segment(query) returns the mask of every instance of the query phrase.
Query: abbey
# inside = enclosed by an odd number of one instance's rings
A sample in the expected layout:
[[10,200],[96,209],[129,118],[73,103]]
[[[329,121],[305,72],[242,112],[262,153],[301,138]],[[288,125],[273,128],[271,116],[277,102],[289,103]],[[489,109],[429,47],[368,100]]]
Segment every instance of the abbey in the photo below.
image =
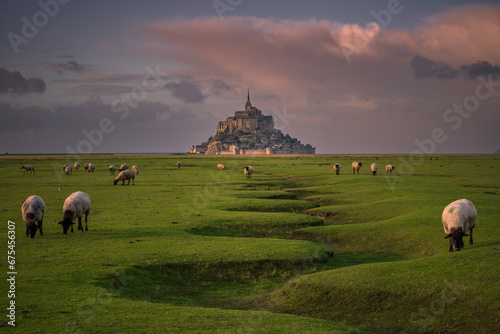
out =
[[247,99],[244,111],[236,111],[233,117],[229,117],[224,121],[219,122],[215,136],[211,136],[208,141],[190,148],[189,152],[195,154],[315,154],[315,148],[308,144],[304,145],[298,140],[282,133],[281,130],[274,128],[274,120],[272,115],[263,115],[261,110],[252,106],[250,99],[250,95],[248,90]]

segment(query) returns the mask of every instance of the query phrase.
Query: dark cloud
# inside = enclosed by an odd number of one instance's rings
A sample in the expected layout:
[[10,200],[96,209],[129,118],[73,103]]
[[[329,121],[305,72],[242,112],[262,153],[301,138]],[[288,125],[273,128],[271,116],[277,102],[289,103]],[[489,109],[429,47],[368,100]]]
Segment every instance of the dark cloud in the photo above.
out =
[[429,77],[434,77],[440,79],[453,79],[457,77],[460,72],[459,70],[455,69],[451,66],[440,62],[433,61],[421,56],[415,55],[411,61],[411,66],[414,72],[415,78],[419,79]]
[[477,61],[479,62],[468,65],[461,65],[461,69],[465,76],[469,79],[475,79],[479,76],[483,75],[486,76],[491,75],[496,79],[500,73],[500,67],[497,65],[492,65],[486,61]]
[[230,91],[231,89],[231,87],[225,83],[220,79],[211,79],[213,90],[214,88],[214,93],[215,95],[219,95],[223,92],[221,91]]
[[80,72],[84,71],[85,69],[84,65],[80,64],[74,60],[70,60],[72,61],[68,61],[66,65],[67,65],[66,68],[71,71]]
[[45,92],[46,87],[45,83],[42,79],[32,78],[27,79],[22,76],[20,72],[15,71],[11,72],[3,68],[0,68],[0,94],[10,93],[11,94],[20,94],[39,93],[41,94]]
[[203,103],[205,98],[197,84],[184,80],[178,83],[171,82],[166,84],[164,87],[171,92],[173,96],[187,103]]

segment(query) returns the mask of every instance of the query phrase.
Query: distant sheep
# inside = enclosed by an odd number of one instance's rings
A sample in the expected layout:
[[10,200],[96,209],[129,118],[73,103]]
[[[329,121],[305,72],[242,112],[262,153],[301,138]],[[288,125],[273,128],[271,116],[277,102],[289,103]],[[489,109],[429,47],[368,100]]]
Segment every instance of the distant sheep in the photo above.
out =
[[134,166],[133,164],[132,169],[135,173],[137,175],[139,174],[139,170],[138,172],[139,166],[135,165]]
[[88,167],[89,163],[85,163],[84,165],[84,169],[87,170],[88,170]]
[[226,168],[227,167],[222,164],[218,164],[217,167],[219,170],[225,170]]
[[113,175],[114,175],[116,169],[115,165],[110,165],[109,168],[110,174]]
[[135,172],[132,170],[124,170],[123,172],[122,170],[114,180],[114,185],[115,185],[120,181],[122,181],[122,187],[125,183],[125,180],[129,180],[128,181],[127,185],[131,184],[130,183],[131,178],[134,186],[135,180],[134,182],[135,176]]
[[[26,237],[31,236],[29,237],[34,238],[37,230],[40,229],[40,235],[43,236],[42,223],[46,209],[45,203],[41,197],[34,195],[27,198],[23,204],[21,209],[22,211],[22,217],[26,224]],[[38,221],[38,225],[36,224]]]
[[60,223],[63,227],[63,233],[66,234],[68,230],[71,226],[71,232],[73,232],[73,221],[78,217],[78,230],[84,232],[81,220],[83,215],[85,215],[85,231],[88,231],[87,222],[90,211],[90,198],[86,193],[79,191],[73,193],[68,197],[66,199],[63,206],[63,219]]
[[357,170],[357,174],[359,174],[359,170],[362,166],[362,163],[360,162],[354,162],[353,161],[352,166],[353,173],[354,175]]
[[177,161],[176,165],[179,169],[180,168],[182,164],[181,163],[180,161]]
[[447,235],[445,238],[450,238],[450,243],[449,252],[453,252],[453,245],[457,251],[464,247],[463,236],[469,236],[466,232],[470,232],[469,244],[473,245],[473,229],[475,225],[477,214],[476,210],[472,202],[466,199],[461,199],[453,202],[446,206],[442,214],[442,221],[444,230]]
[[88,168],[89,174],[90,172],[94,173],[95,171],[95,165],[93,163],[89,163]]
[[80,166],[80,162],[78,161],[74,163],[75,170],[79,170],[78,169]]
[[253,167],[249,166],[246,166],[244,169],[244,173],[247,178],[251,178],[251,176],[254,170]]
[[377,172],[378,168],[378,164],[376,163],[372,163],[370,167],[373,174],[375,176]]
[[126,163],[125,163],[121,165],[119,169],[120,172],[128,169],[129,167],[130,166]]
[[339,175],[339,173],[341,169],[341,164],[337,163],[335,163],[333,167],[333,168],[336,173],[336,175]]
[[72,175],[72,169],[73,169],[71,165],[67,165],[65,168],[65,171],[66,175]]
[[67,166],[71,166],[70,165],[66,163],[67,164],[64,164],[62,168],[63,170],[64,171],[65,171]]
[[28,174],[28,172],[31,176],[31,174],[35,174],[35,169],[33,165],[24,165],[20,168],[23,169],[23,174]]
[[392,174],[394,169],[396,168],[394,166],[389,164],[390,165],[386,165],[386,174]]

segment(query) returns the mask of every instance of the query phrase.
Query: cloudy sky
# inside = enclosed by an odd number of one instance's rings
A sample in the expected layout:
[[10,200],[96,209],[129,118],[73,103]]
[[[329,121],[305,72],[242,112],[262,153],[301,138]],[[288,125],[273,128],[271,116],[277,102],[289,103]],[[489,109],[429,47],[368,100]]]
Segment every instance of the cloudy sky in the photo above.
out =
[[276,127],[305,143],[315,146],[317,153],[490,153],[500,149],[500,6],[498,1],[365,0],[349,1],[180,0],[112,1],[51,0],[29,1],[4,0],[0,4],[0,153],[19,153],[184,152],[215,134],[217,123],[244,108],[248,87],[253,105],[274,116]]

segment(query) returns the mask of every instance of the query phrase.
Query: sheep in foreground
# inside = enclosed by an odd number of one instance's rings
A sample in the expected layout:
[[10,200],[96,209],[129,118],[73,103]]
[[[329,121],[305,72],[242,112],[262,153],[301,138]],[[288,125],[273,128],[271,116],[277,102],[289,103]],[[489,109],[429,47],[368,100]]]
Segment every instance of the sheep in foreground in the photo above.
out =
[[84,165],[84,169],[87,170],[88,170],[88,167],[89,163],[85,163]]
[[246,166],[244,169],[244,173],[247,178],[251,178],[251,174],[252,174],[254,170],[253,167],[249,166]]
[[129,167],[130,166],[126,163],[124,163],[120,166],[119,170],[120,172],[128,169]]
[[132,168],[132,169],[135,173],[137,176],[139,172],[138,170],[140,168],[136,165],[133,165]]
[[85,215],[85,231],[88,231],[87,222],[90,211],[90,198],[86,193],[79,191],[73,193],[68,197],[66,199],[63,206],[63,219],[60,223],[63,227],[63,233],[66,234],[68,230],[71,226],[71,232],[73,232],[73,221],[78,217],[78,230],[84,232],[81,220],[83,215]]
[[464,247],[463,236],[469,236],[466,232],[470,232],[469,244],[473,245],[473,229],[475,225],[477,214],[475,207],[472,202],[466,199],[459,199],[446,206],[442,214],[442,221],[444,230],[447,235],[445,238],[450,238],[450,243],[449,252],[453,252],[453,245],[457,251]]
[[390,165],[386,165],[386,174],[392,174],[394,169],[396,168],[394,166],[389,164]]
[[126,171],[121,171],[118,175],[114,180],[114,185],[115,185],[120,181],[122,181],[122,186],[125,184],[125,180],[129,180],[128,181],[127,185],[131,184],[130,183],[131,178],[134,186],[135,180],[135,172],[131,170],[124,170]]
[[337,163],[335,163],[333,167],[333,168],[336,173],[336,175],[339,175],[339,173],[341,169],[341,164]]
[[35,170],[33,165],[24,165],[20,168],[23,169],[23,174],[28,174],[28,172],[31,176],[31,174],[35,174]]
[[72,169],[73,169],[71,165],[67,165],[65,168],[65,171],[66,175],[72,175]]
[[177,161],[176,165],[179,169],[180,168],[182,164],[181,163],[180,161]]
[[226,168],[227,167],[222,164],[218,164],[217,167],[219,170],[225,170]]
[[80,166],[80,162],[78,161],[74,163],[75,170],[79,170],[78,169]]
[[88,168],[89,174],[90,172],[94,173],[95,171],[95,165],[93,163],[89,163]]
[[115,165],[110,165],[109,168],[110,174],[113,175],[114,175],[116,169]]
[[[31,236],[29,237],[34,238],[37,230],[40,229],[40,235],[43,236],[42,222],[45,214],[46,208],[45,204],[42,198],[36,195],[32,195],[26,199],[21,208],[22,212],[22,217],[26,224],[26,237]],[[36,224],[38,221],[38,225]]]
[[360,162],[354,162],[353,161],[352,166],[353,173],[354,175],[357,170],[357,174],[359,174],[359,170],[362,166],[362,163]]
[[371,167],[371,170],[374,176],[376,175],[378,168],[378,164],[376,163],[372,163],[370,167]]

